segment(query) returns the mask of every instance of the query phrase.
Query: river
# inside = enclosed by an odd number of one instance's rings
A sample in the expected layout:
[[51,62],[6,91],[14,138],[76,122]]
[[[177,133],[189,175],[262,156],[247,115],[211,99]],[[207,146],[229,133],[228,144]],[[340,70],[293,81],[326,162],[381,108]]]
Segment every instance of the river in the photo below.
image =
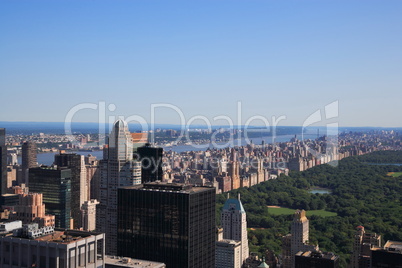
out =
[[[196,145],[197,147],[190,145],[186,145],[168,146],[170,147],[162,146],[165,150],[171,150],[179,153],[187,151],[205,151],[209,148],[215,147],[211,144],[203,144],[201,145]],[[41,153],[37,154],[37,160],[38,164],[48,165],[52,165],[54,160],[54,155],[59,153],[53,152],[47,153]],[[260,145],[263,141],[267,144],[272,144],[272,137],[261,137],[259,138],[254,138],[249,140],[253,142],[253,144]],[[74,152],[85,156],[89,154],[96,156],[99,160],[103,158],[103,151],[102,150],[98,151],[86,152],[78,151]],[[291,140],[295,135],[281,135],[276,137],[274,142],[286,142]],[[217,147],[222,148],[236,146],[238,146],[239,142],[238,140],[235,140],[231,143],[227,142],[217,143]],[[305,138],[315,139],[317,135],[313,134],[306,134]],[[246,145],[248,142],[244,138],[240,140],[240,145]],[[21,155],[18,158],[18,163],[21,164]]]

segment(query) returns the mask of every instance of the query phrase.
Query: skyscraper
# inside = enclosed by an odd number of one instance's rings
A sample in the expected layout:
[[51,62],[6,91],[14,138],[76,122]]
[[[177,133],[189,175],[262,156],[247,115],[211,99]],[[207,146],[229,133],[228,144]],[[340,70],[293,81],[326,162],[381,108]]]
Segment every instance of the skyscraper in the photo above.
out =
[[292,233],[291,242],[291,255],[293,256],[298,252],[302,250],[304,245],[308,243],[309,237],[309,221],[306,216],[306,212],[303,210],[297,210],[294,215],[294,217],[291,226],[291,235]]
[[231,188],[232,189],[236,189],[240,188],[240,179],[239,166],[239,162],[237,157],[237,153],[235,149],[233,147],[231,150],[230,164],[229,162],[228,167],[228,174],[231,178],[232,183]]
[[141,167],[139,162],[133,160],[132,138],[127,125],[123,120],[117,120],[114,124],[108,140],[108,146],[105,147],[104,154],[104,160],[100,161],[101,175],[99,196],[100,194],[100,203],[97,207],[97,230],[105,233],[106,239],[106,253],[109,255],[117,255],[117,209],[118,187],[125,186],[136,185],[141,183]]
[[23,181],[18,183],[27,183],[28,181],[28,176],[29,168],[33,168],[37,166],[37,146],[35,142],[31,141],[27,141],[22,144],[22,174]]
[[153,147],[148,143],[144,146],[136,148],[141,162],[141,177],[142,183],[151,182],[158,180],[162,182],[163,173],[162,168],[163,148]]
[[7,149],[5,140],[6,132],[5,128],[0,128],[0,195],[6,194],[7,176]]
[[118,198],[118,255],[161,262],[165,263],[168,268],[198,268],[202,267],[209,268],[215,267],[215,189],[207,187],[194,187],[190,185],[171,183],[154,182],[141,185],[120,188]]
[[96,200],[92,199],[93,200],[85,201],[81,208],[82,217],[81,217],[83,230],[88,231],[92,231],[96,229],[96,206],[100,203]]
[[86,182],[86,177],[85,156],[73,153],[65,154],[67,153],[60,153],[55,156],[54,164],[60,167],[66,167],[71,169],[71,216],[75,225],[70,228],[78,229],[82,227],[82,218],[81,207],[84,203],[90,199],[87,195],[89,186]]
[[29,187],[30,191],[43,194],[43,202],[46,206],[46,214],[55,215],[55,226],[62,228],[70,228],[71,210],[71,170],[69,169],[36,167],[29,170]]
[[291,234],[283,237],[282,242],[282,253],[284,261],[282,266],[285,268],[295,268],[295,255],[300,251],[317,251],[319,250],[318,246],[309,244],[309,221],[306,216],[306,212],[303,210],[297,210],[294,214],[293,220],[291,226]]
[[374,233],[366,233],[366,232],[363,226],[357,226],[356,231],[354,238],[353,251],[350,260],[349,268],[358,268],[360,267],[369,266],[371,262],[371,251],[372,247],[377,247],[377,248],[381,246],[381,236]]
[[221,216],[221,222],[223,230],[223,239],[235,240],[241,242],[241,264],[249,257],[249,251],[247,235],[247,228],[246,213],[240,200],[240,193],[237,199],[227,199],[224,205]]

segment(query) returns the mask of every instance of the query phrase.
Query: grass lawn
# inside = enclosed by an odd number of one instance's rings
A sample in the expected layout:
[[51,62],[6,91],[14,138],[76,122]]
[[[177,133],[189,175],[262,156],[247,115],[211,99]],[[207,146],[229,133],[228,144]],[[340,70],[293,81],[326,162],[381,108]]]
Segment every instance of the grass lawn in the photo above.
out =
[[[268,210],[269,213],[273,215],[293,215],[295,211],[295,209],[283,208],[269,207]],[[307,215],[307,216],[316,215],[324,217],[334,216],[338,216],[337,215],[336,213],[323,210],[308,210],[310,211],[306,211]]]
[[386,175],[388,176],[397,177],[402,176],[402,172],[390,172]]

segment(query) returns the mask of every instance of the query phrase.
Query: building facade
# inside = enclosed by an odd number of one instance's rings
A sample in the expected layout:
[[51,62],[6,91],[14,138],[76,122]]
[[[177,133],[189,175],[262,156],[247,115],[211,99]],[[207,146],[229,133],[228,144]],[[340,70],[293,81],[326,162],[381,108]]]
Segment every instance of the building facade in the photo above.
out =
[[124,186],[137,185],[141,183],[141,167],[138,161],[133,160],[132,138],[127,125],[123,120],[117,120],[114,124],[108,140],[108,146],[105,146],[104,153],[104,158],[100,163],[101,172],[99,198],[100,203],[97,207],[97,218],[96,222],[98,231],[105,233],[106,239],[106,253],[109,255],[117,255],[117,210],[118,188]]
[[31,141],[27,141],[22,144],[22,171],[22,175],[23,181],[17,183],[19,183],[19,184],[27,182],[29,178],[29,174],[28,173],[30,168],[33,168],[37,166],[37,146],[35,142]]
[[241,249],[242,249],[240,241],[230,240],[226,240],[222,240],[216,241],[215,263],[215,267],[218,268],[240,268],[242,267],[241,256]]
[[380,268],[389,267],[398,268],[402,268],[402,242],[398,241],[387,241],[383,248],[378,248],[376,247],[371,250],[371,268]]
[[237,199],[227,199],[223,207],[221,218],[221,222],[223,230],[223,239],[235,240],[241,242],[241,263],[243,264],[245,260],[249,257],[249,251],[247,233],[247,226],[246,213],[240,200],[240,194]]
[[296,210],[294,214],[293,219],[291,226],[291,234],[286,235],[282,239],[282,255],[283,261],[282,268],[295,268],[295,257],[298,252],[313,251],[318,251],[319,249],[318,245],[309,245],[309,221],[306,216],[306,212],[303,210]]
[[307,251],[305,252],[301,251],[295,254],[295,268],[338,268],[339,266],[339,257],[336,255],[330,252],[311,251]]
[[7,154],[6,139],[6,129],[4,128],[0,128],[0,195],[4,195],[6,193],[7,183]]
[[163,148],[153,147],[148,143],[144,146],[137,148],[137,153],[139,157],[139,161],[141,162],[141,177],[142,183],[152,182],[157,180],[162,181],[163,173],[162,168]]
[[10,214],[9,217],[10,220],[21,220],[23,224],[33,223],[38,223],[39,227],[50,226],[55,226],[55,215],[46,215],[45,210],[45,205],[43,202],[43,193],[30,193],[26,194],[24,193],[19,195],[19,201],[18,205],[14,206],[14,213]]
[[[95,268],[104,267],[105,263],[104,242],[104,234],[72,230],[65,231],[55,230],[50,227],[38,228],[33,225],[26,225],[18,231],[14,231],[13,235],[0,238],[0,267],[4,268],[27,267],[62,268],[71,268],[80,267]],[[28,233],[34,233],[36,236],[29,236]]]
[[356,229],[356,233],[354,237],[353,250],[350,260],[349,268],[359,268],[365,266],[370,266],[371,260],[371,247],[377,247],[377,248],[381,246],[381,236],[374,233],[372,234],[366,232],[363,226],[358,226]]
[[198,268],[203,267],[208,268],[215,267],[215,189],[208,187],[193,187],[189,185],[154,182],[142,185],[119,188],[118,217],[118,255],[147,260],[162,262],[169,268],[179,267],[184,268]]
[[46,207],[46,214],[55,215],[55,226],[61,228],[70,228],[71,212],[71,169],[37,167],[29,169],[29,187],[30,191],[43,194],[43,202]]
[[93,200],[85,201],[81,208],[82,217],[81,215],[82,222],[82,226],[83,230],[88,231],[92,231],[96,229],[96,206],[100,203],[96,200],[92,199]]
[[85,156],[74,153],[60,153],[55,156],[54,164],[60,167],[65,167],[71,169],[71,197],[72,195],[71,204],[71,215],[74,224],[70,228],[78,229],[82,227],[81,211],[81,207],[85,201],[88,201],[88,191],[89,185],[87,185],[86,167],[85,162]]

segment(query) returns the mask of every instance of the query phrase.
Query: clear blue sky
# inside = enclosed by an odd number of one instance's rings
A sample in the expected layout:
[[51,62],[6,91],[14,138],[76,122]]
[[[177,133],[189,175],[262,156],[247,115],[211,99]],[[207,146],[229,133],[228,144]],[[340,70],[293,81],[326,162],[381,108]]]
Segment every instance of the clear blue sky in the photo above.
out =
[[[271,122],[271,116],[287,116],[281,125],[301,125],[310,114],[334,101],[339,101],[339,125],[344,126],[381,126],[402,127],[402,1],[306,0],[291,1],[267,0],[263,1],[243,0],[158,1],[152,0],[81,0],[77,1],[1,0],[0,8],[0,121],[53,121],[62,122],[71,108],[80,103],[98,103],[102,101],[116,106],[116,110],[106,115],[139,115],[149,120],[151,103],[169,103],[181,108],[187,120],[194,115],[201,115],[211,119],[215,116],[227,115],[237,121],[237,102],[241,100],[243,122],[253,115],[262,115]],[[157,123],[178,123],[178,115],[170,109],[158,109],[156,114]],[[96,110],[82,110],[75,115],[74,121],[96,121],[98,117]]]

